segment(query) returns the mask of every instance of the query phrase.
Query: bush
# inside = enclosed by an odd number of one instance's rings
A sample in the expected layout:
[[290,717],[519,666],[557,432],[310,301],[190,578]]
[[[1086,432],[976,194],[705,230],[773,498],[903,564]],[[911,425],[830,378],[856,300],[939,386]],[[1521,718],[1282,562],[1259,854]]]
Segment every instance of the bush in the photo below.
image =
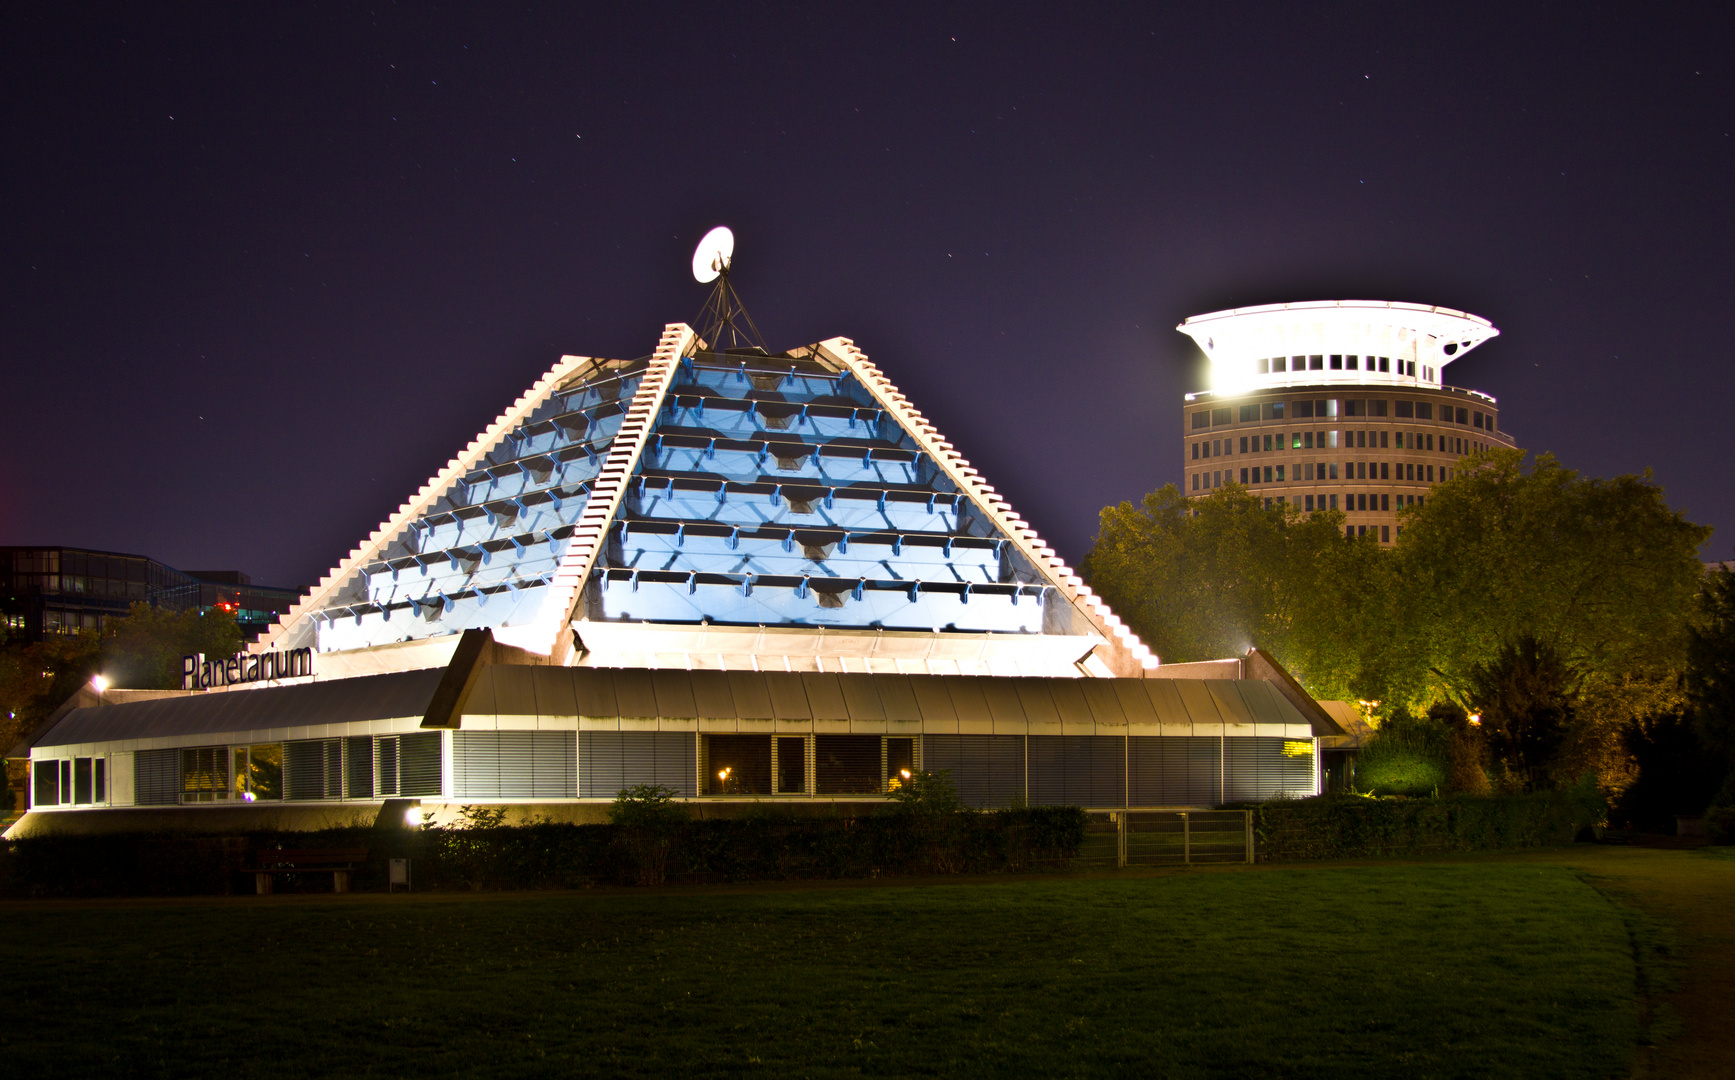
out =
[[1717,806],[1709,809],[1704,813],[1703,824],[1704,832],[1708,842],[1715,845],[1735,845],[1735,806]]
[[[748,882],[947,873],[992,873],[1057,867],[1078,854],[1088,816],[1077,807],[1045,807],[987,812],[920,814],[889,812],[859,817],[799,818],[776,809],[729,819],[690,820],[684,807],[652,792],[625,793],[610,824],[578,825],[544,822],[507,828],[490,808],[467,808],[456,827],[431,826],[384,835],[362,827],[293,833],[260,831],[232,837],[137,834],[43,837],[0,843],[0,896],[205,895],[253,889],[242,869],[250,851],[266,848],[369,848],[368,862],[351,877],[357,891],[385,888],[388,858],[412,858],[416,890],[576,889],[615,884]],[[330,875],[312,874],[280,877],[278,892],[330,890]]]
[[1349,795],[1266,803],[1253,808],[1256,850],[1261,861],[1418,856],[1445,853],[1565,845],[1602,823],[1606,809],[1591,777],[1569,789],[1530,794],[1495,796],[1455,795],[1437,799],[1377,798]]
[[893,787],[889,793],[895,808],[903,811],[927,815],[970,812],[963,803],[950,779],[951,770],[941,770],[937,773],[918,771]]
[[636,785],[619,791],[610,811],[610,822],[616,827],[618,840],[629,853],[637,870],[637,882],[641,885],[660,885],[664,881],[669,853],[676,842],[680,828],[689,818],[684,805],[673,802],[676,791],[663,785]]
[[1722,760],[1704,743],[1690,719],[1678,714],[1663,714],[1630,724],[1622,734],[1623,747],[1631,754],[1638,771],[1638,779],[1622,792],[1615,807],[1616,821],[1630,828],[1672,833],[1676,817],[1697,815],[1714,802],[1724,777]]
[[1358,790],[1377,795],[1427,796],[1448,790],[1453,773],[1452,732],[1444,725],[1431,719],[1416,718],[1401,710],[1385,721],[1357,754],[1355,784]]

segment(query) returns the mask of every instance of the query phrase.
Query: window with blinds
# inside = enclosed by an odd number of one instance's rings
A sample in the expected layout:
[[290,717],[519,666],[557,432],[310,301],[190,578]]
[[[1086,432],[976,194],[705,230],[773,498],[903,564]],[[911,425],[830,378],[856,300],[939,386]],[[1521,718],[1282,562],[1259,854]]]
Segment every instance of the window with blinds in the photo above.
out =
[[374,742],[372,735],[344,738],[344,752],[346,779],[345,794],[350,799],[372,799],[375,793]]
[[229,752],[226,746],[211,747],[188,747],[180,750],[180,802],[193,803],[227,800],[230,794],[229,771]]
[[1125,739],[1117,736],[1078,736],[1029,736],[1029,801],[1031,805],[1070,805],[1095,808],[1126,807],[1126,784]]
[[343,739],[326,739],[297,741],[285,743],[285,799],[292,800],[342,799],[343,795],[343,764],[342,757]]
[[777,794],[805,795],[807,788],[807,765],[806,738],[802,736],[778,736],[773,745],[777,778]]
[[179,771],[179,751],[174,749],[137,750],[133,756],[134,779],[134,805],[174,805],[178,803],[181,787]]
[[443,793],[440,733],[420,732],[397,735],[367,736],[297,741],[284,744],[283,767],[286,799],[298,801],[351,799],[362,800],[400,796],[437,796]]
[[457,731],[453,738],[454,794],[458,797],[493,798],[538,798],[561,799],[574,797],[578,790],[577,731]]
[[815,736],[816,774],[816,792],[821,795],[881,794],[884,789],[882,770],[882,735],[832,735],[822,734]]
[[1016,735],[924,735],[922,769],[937,774],[948,770],[950,780],[966,805],[978,808],[1006,807],[1025,801],[1025,737]]
[[1160,807],[1213,806],[1221,803],[1221,738],[1214,736],[1180,736],[1174,737],[1134,736],[1129,739],[1128,754],[1129,805],[1139,807]]
[[760,735],[702,735],[702,753],[703,793],[707,795],[770,795],[772,786],[771,737]]
[[387,741],[394,741],[398,770],[398,794],[404,796],[439,796],[442,792],[441,735],[437,732],[421,732],[394,736],[379,736],[382,748]]
[[693,734],[674,732],[604,732],[578,732],[579,795],[586,798],[612,798],[622,789],[638,785],[661,785],[673,790],[681,797],[695,797],[697,775],[696,740]]
[[1302,797],[1312,795],[1314,788],[1313,744],[1311,740],[1274,737],[1233,737],[1225,739],[1226,802],[1256,801],[1281,797]]

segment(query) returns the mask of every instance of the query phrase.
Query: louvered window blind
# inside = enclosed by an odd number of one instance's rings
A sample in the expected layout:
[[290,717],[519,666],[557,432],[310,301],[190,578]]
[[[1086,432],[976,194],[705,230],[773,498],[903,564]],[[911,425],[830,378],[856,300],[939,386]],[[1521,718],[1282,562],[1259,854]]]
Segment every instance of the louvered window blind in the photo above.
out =
[[1025,800],[1025,737],[1017,735],[924,735],[922,769],[936,773],[949,769],[951,781],[966,805],[979,808],[1010,806]]
[[572,798],[577,792],[577,732],[568,731],[460,731],[453,734],[454,796],[485,798]]
[[1254,801],[1284,796],[1307,796],[1314,792],[1314,766],[1311,740],[1295,740],[1276,737],[1232,737],[1225,739],[1227,787],[1224,802]]
[[343,796],[342,739],[329,739],[294,741],[285,744],[286,799],[291,800],[339,799]]
[[579,795],[588,798],[612,798],[624,788],[642,784],[662,785],[673,790],[681,797],[695,797],[697,775],[696,740],[693,734],[674,732],[604,732],[578,732]]
[[1131,807],[1164,807],[1211,806],[1221,803],[1221,738],[1214,736],[1134,736],[1130,739],[1128,769]]
[[1125,740],[1120,736],[1029,736],[1029,801],[1031,805],[1071,805],[1092,808],[1124,807],[1126,768],[1124,756]]
[[180,800],[179,751],[173,749],[138,750],[134,755],[134,805],[174,805]]

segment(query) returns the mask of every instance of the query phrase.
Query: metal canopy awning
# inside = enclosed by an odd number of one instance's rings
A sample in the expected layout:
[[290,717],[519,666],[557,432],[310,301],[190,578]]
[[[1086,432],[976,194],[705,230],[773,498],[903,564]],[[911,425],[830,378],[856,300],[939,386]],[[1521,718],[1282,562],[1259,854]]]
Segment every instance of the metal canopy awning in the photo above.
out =
[[72,710],[32,743],[35,748],[298,727],[314,724],[339,724],[423,716],[444,671],[437,668],[294,685],[198,694],[129,703],[86,707]]
[[1310,719],[1267,683],[1257,680],[1084,679],[873,673],[739,672],[486,665],[449,726],[462,727],[462,718],[521,716],[551,719],[827,721],[1020,724],[1092,724],[1104,727],[1156,724],[1311,727]]

